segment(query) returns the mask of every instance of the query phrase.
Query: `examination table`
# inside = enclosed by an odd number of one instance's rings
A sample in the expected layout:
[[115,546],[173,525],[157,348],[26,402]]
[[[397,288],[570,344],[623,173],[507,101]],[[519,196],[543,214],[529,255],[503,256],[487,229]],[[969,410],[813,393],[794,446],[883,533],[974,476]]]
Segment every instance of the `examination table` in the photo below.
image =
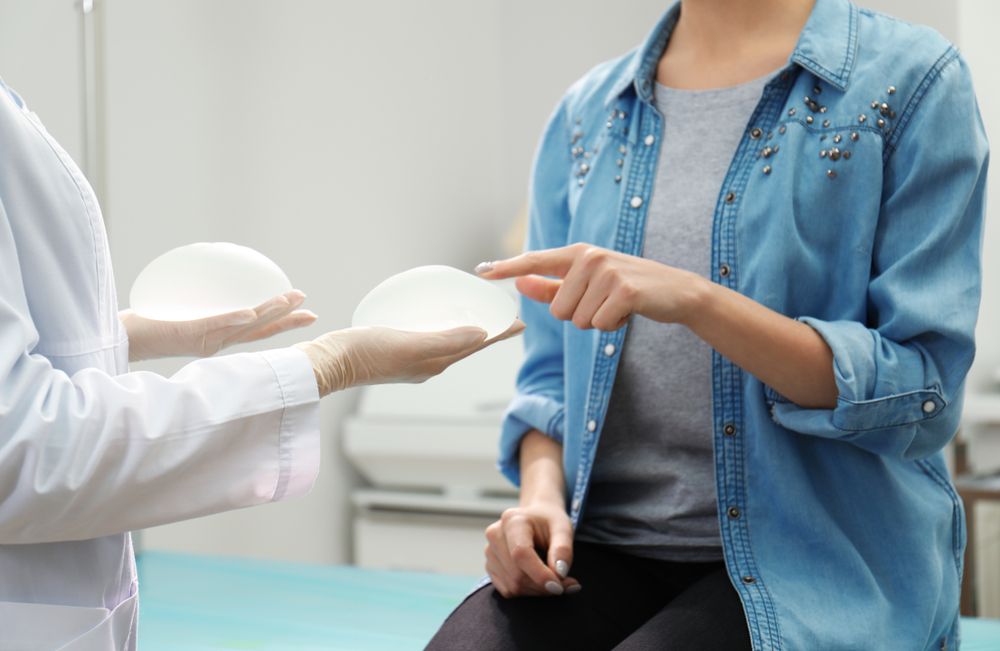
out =
[[[340,566],[322,566],[144,551],[138,559],[141,588],[139,651],[217,651],[233,649],[267,651],[401,651],[422,649],[447,615],[477,581],[475,577],[370,570]],[[961,651],[1000,651],[1000,620],[964,619]]]

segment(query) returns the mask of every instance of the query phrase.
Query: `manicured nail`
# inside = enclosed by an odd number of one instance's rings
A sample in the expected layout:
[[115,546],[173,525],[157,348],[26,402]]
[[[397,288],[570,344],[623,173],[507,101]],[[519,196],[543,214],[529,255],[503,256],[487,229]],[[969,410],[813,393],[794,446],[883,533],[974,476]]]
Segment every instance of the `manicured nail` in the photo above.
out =
[[555,595],[562,595],[564,591],[563,587],[558,583],[554,581],[550,581],[545,584],[545,588],[550,594]]
[[578,584],[574,584],[569,586],[565,589],[565,594],[570,595],[578,593],[582,590],[582,585]]
[[563,560],[557,560],[555,564],[556,570],[561,578],[566,578],[568,574],[569,570],[568,564]]
[[494,262],[482,262],[476,266],[474,271],[478,274],[483,274],[494,270]]

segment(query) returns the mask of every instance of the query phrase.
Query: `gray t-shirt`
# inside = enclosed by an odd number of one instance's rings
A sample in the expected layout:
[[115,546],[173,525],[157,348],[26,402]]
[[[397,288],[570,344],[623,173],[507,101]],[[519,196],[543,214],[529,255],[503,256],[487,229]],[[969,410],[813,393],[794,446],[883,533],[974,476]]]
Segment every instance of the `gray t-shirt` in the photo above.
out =
[[[723,558],[716,508],[712,425],[711,348],[683,326],[659,323],[638,316],[632,317],[594,464],[586,506],[577,533],[577,539],[615,545],[635,555],[675,561],[709,561]],[[656,179],[647,218],[643,257],[709,277],[713,217],[723,179],[769,76],[734,87],[701,91],[671,89],[657,84],[655,97],[664,125]]]

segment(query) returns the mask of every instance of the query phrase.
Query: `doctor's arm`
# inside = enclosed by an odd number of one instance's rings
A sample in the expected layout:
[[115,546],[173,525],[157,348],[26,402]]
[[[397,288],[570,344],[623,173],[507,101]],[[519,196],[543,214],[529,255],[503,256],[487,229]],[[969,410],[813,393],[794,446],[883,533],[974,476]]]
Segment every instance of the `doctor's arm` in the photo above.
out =
[[319,394],[356,385],[386,381],[418,381],[440,371],[450,363],[486,345],[481,329],[465,329],[444,333],[401,333],[379,329],[356,329],[330,333],[299,347],[196,360],[169,378],[141,371],[114,376],[95,368],[68,375],[35,351],[39,337],[29,309],[12,232],[0,201],[0,544],[52,542],[92,538],[302,495],[310,489],[319,468]]

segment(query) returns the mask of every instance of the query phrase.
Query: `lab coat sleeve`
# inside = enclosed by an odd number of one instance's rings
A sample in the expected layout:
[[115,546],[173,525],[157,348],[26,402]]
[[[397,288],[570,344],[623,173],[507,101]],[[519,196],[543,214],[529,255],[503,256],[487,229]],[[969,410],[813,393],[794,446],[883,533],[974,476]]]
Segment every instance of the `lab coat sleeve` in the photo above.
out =
[[959,429],[964,379],[974,357],[974,332],[980,296],[981,275],[980,264],[988,149],[969,74],[962,59],[956,55],[942,66],[936,79],[929,76],[927,94],[912,112],[899,115],[907,123],[897,143],[890,139],[891,153],[885,169],[883,200],[874,246],[872,274],[868,290],[870,323],[799,317],[822,336],[833,352],[833,369],[839,393],[836,407],[829,410],[803,409],[767,388],[775,421],[784,427],[807,434],[844,440],[881,455],[919,459],[940,450]]
[[35,543],[87,539],[301,495],[309,490],[317,473],[319,457],[318,394],[313,372],[304,354],[294,348],[195,361],[169,379],[146,371],[113,376],[98,369],[81,370],[72,376],[54,368],[47,358],[33,352],[38,342],[21,279],[16,247],[7,217],[0,202],[0,544]]
[[[535,429],[561,443],[563,436],[564,392],[563,363],[563,324],[551,315],[547,305],[521,297],[521,318],[527,326],[523,337],[525,357],[517,379],[516,394],[506,413],[501,430],[499,469],[516,485],[520,483],[519,452],[521,440],[528,431]],[[536,153],[531,180],[527,250],[547,249],[566,245],[569,222],[568,183],[572,161],[570,154],[570,130],[564,102],[558,106],[550,120]]]

